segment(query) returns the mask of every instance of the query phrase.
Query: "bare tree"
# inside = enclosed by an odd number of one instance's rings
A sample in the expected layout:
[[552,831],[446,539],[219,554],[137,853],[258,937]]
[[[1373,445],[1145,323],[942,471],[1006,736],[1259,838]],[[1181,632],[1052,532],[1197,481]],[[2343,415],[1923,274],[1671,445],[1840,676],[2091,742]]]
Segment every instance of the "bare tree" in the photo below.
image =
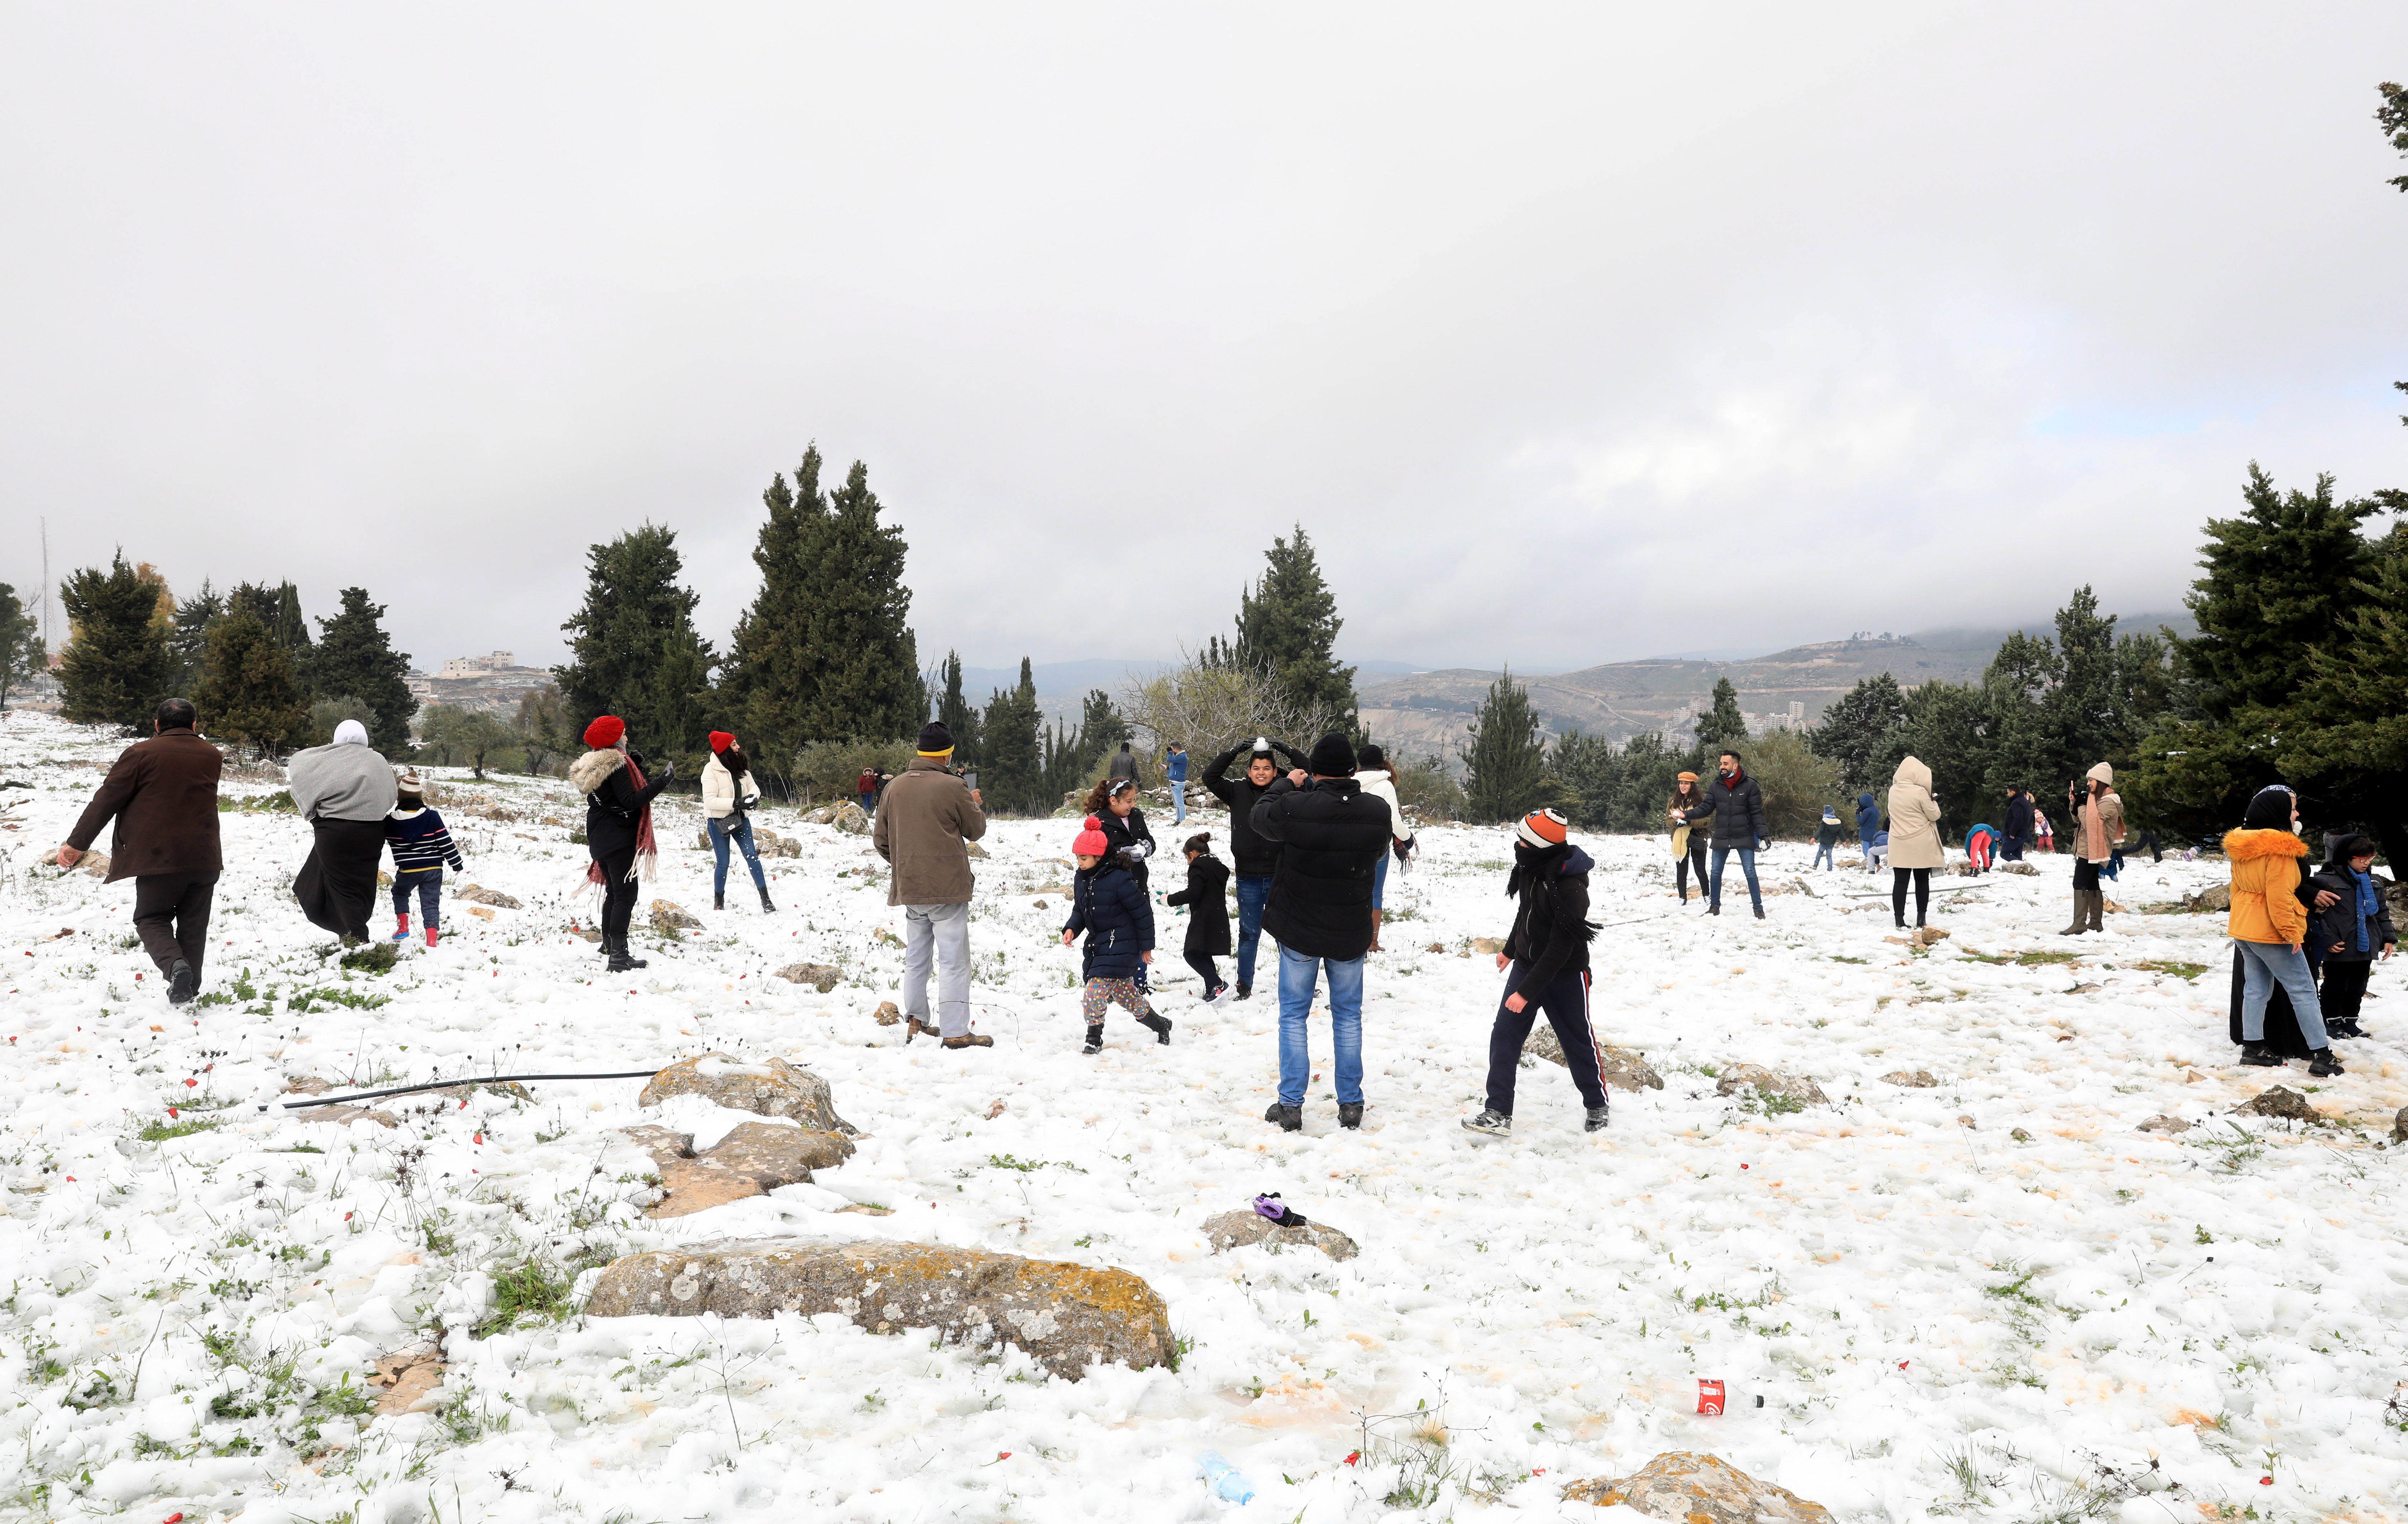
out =
[[1144,679],[1132,676],[1122,687],[1117,706],[1149,748],[1149,759],[1158,767],[1166,747],[1175,740],[1200,761],[1254,735],[1268,735],[1307,749],[1321,734],[1348,729],[1349,716],[1342,710],[1322,705],[1301,705],[1283,695],[1268,663],[1255,667],[1231,660],[1210,660],[1182,647],[1181,662],[1173,669]]

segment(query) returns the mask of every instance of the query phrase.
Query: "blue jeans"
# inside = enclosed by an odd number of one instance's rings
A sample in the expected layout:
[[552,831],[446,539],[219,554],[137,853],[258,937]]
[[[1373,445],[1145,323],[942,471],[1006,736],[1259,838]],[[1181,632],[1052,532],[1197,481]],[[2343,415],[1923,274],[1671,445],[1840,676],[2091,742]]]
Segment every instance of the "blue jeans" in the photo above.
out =
[[1390,850],[1383,850],[1374,866],[1371,907],[1375,910],[1383,909],[1383,890],[1391,856]]
[[1262,920],[1273,880],[1270,876],[1241,876],[1235,879],[1240,916],[1237,982],[1240,989],[1252,990]]
[[1819,843],[1813,862],[1810,865],[1810,872],[1814,866],[1835,867],[1835,843]]
[[439,927],[439,904],[443,876],[442,869],[437,868],[419,872],[396,875],[391,888],[393,904],[396,916],[408,916],[411,898],[414,893],[419,903],[422,929],[436,929]]
[[1173,795],[1175,813],[1173,826],[1182,824],[1186,814],[1184,799],[1186,783],[1184,779],[1173,779],[1168,783]]
[[2235,945],[2242,954],[2243,976],[2243,1035],[2245,1042],[2263,1041],[2265,1015],[2273,984],[2280,982],[2290,1001],[2304,1040],[2312,1050],[2329,1047],[2321,1014],[2316,987],[2305,955],[2285,944],[2269,944],[2235,939]]
[[723,896],[729,864],[729,843],[731,838],[740,849],[757,887],[766,895],[766,878],[755,847],[749,817],[738,818],[731,830],[722,819],[707,819],[707,830],[715,858],[714,879],[714,898]]
[[1724,876],[1727,859],[1734,850],[1739,855],[1751,897],[1752,908],[1761,913],[1761,896],[1755,862],[1756,853],[1753,847],[1713,847],[1712,851],[1712,867],[1709,898],[1711,907],[1718,910],[1721,903]]
[[1279,969],[1280,1019],[1280,1103],[1284,1105],[1301,1105],[1311,1073],[1307,1037],[1308,1018],[1320,971],[1327,972],[1335,1059],[1336,1094],[1341,1105],[1362,1103],[1361,1013],[1365,960],[1341,961],[1317,958],[1281,947]]

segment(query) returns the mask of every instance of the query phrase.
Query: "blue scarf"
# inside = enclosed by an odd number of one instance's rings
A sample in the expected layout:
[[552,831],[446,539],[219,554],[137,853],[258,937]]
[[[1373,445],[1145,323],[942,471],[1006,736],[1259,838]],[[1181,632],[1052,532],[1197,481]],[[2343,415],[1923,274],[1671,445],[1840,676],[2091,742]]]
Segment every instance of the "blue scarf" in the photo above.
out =
[[2351,876],[2357,883],[2357,950],[2360,953],[2371,952],[2370,921],[2379,914],[2380,902],[2369,873],[2352,871]]

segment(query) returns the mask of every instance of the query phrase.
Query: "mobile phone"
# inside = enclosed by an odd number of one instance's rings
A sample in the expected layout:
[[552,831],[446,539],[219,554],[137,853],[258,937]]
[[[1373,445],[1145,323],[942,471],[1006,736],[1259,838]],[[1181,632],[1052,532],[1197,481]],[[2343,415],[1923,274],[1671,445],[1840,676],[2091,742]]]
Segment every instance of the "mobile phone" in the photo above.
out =
[[977,771],[971,770],[964,774],[964,779],[967,787],[974,791],[979,789],[979,775]]

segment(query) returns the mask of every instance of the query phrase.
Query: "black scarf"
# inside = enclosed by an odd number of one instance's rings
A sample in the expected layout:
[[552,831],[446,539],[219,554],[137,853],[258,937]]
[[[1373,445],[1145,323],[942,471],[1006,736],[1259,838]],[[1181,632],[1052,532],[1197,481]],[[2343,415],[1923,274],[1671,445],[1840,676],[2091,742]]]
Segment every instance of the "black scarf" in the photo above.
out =
[[1509,876],[1505,892],[1510,897],[1518,896],[1526,886],[1534,883],[1544,885],[1551,881],[1557,868],[1570,856],[1570,847],[1569,842],[1542,848],[1535,847],[1518,841],[1515,845],[1515,863]]

